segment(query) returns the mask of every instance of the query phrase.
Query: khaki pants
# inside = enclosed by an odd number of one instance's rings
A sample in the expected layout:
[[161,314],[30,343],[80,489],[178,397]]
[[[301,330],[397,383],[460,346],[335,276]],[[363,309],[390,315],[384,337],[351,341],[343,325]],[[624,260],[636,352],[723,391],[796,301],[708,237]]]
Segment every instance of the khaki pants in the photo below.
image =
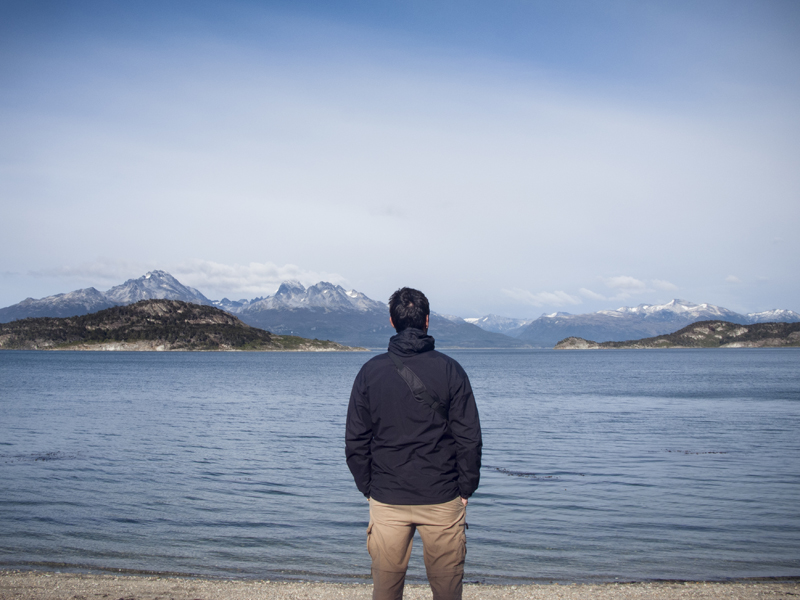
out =
[[418,529],[422,538],[424,559],[427,575],[435,600],[461,600],[463,572],[466,551],[466,508],[458,497],[450,502],[430,505],[389,505],[370,498],[370,521],[367,531],[367,547],[372,559],[373,600],[402,600],[404,581],[411,551],[414,532]]

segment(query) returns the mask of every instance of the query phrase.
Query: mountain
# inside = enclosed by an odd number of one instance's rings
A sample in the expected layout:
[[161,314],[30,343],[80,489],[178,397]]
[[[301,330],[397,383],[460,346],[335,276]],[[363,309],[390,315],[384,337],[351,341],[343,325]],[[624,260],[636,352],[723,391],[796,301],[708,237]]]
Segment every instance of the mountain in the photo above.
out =
[[29,318],[0,325],[0,349],[137,350],[315,350],[353,350],[334,342],[305,339],[291,336],[278,336],[245,324],[235,317],[217,308],[179,301],[158,299],[140,301],[129,305],[112,307],[87,315],[63,318]]
[[516,330],[520,330],[533,321],[532,319],[521,319],[498,316],[498,315],[491,314],[486,316],[478,318],[465,318],[464,321],[475,325],[487,331],[509,335]]
[[[494,348],[498,349],[521,348],[530,348],[530,345],[525,342],[500,333],[487,331],[462,319],[453,320],[432,312],[430,317],[429,334],[436,339],[436,347],[440,349],[447,348]],[[388,339],[387,337],[382,347],[386,347]],[[396,332],[391,328],[391,336]],[[387,305],[385,314],[388,315],[388,307]]]
[[[297,281],[284,281],[274,295],[251,299],[211,301],[196,289],[184,285],[165,271],[155,270],[103,292],[89,288],[39,299],[29,298],[15,305],[0,309],[0,323],[31,317],[64,317],[84,315],[114,306],[126,305],[145,299],[168,299],[214,306],[237,316],[246,324],[280,334],[333,340],[343,344],[373,348],[385,348],[394,331],[389,324],[388,306],[384,303],[370,299],[363,293],[326,282],[320,282],[307,288]],[[744,315],[709,304],[694,304],[681,299],[660,305],[642,305],[579,315],[560,312],[542,316],[535,320],[515,319],[493,315],[467,319],[435,313],[431,314],[430,332],[436,339],[438,348],[506,348],[553,347],[558,341],[572,336],[601,342],[630,340],[670,333],[697,321],[720,320],[743,324],[770,322],[800,322],[800,314],[787,310],[775,310]]]
[[154,299],[171,299],[203,305],[213,304],[196,289],[185,286],[167,272],[154,270],[137,279],[131,279],[120,285],[113,287],[104,293],[97,290],[93,287],[39,299],[28,298],[17,304],[0,309],[0,324],[30,317],[67,317],[84,315],[115,306],[130,304],[141,300]]
[[307,288],[297,281],[288,281],[281,284],[275,295],[243,303],[239,306],[230,306],[226,309],[238,316],[243,322],[275,333],[334,340],[344,344],[371,347],[381,347],[386,345],[389,335],[388,308],[384,304],[371,300],[362,293],[325,282],[321,282]]
[[[334,340],[343,344],[363,346],[373,348],[386,348],[389,339],[395,332],[389,323],[389,310],[386,304],[371,299],[362,293],[325,282],[321,282],[307,288],[295,280],[282,283],[275,295],[237,306],[231,306],[231,311],[245,323],[279,333]],[[439,348],[455,347],[476,348],[513,348],[528,347],[527,343],[502,335],[486,331],[459,318],[446,317],[433,312],[430,323],[430,334],[434,336]]]
[[197,290],[193,288],[185,286],[167,272],[159,270],[154,270],[137,279],[131,279],[120,285],[113,287],[106,292],[105,296],[109,301],[119,305],[131,304],[141,300],[158,299],[169,299],[203,305],[209,305],[213,303]]
[[66,317],[86,314],[114,306],[113,302],[109,301],[103,293],[92,287],[38,299],[28,298],[17,304],[0,309],[0,323],[8,322],[31,317]]
[[328,311],[351,311],[366,312],[372,310],[382,310],[387,306],[382,303],[370,299],[362,293],[352,290],[348,291],[340,286],[324,282],[320,282],[306,289],[299,281],[287,281],[281,284],[275,295],[259,299],[248,304],[238,312],[255,312],[269,310],[322,309]]
[[[385,348],[395,331],[389,324],[388,306],[360,292],[322,281],[307,288],[297,281],[284,281],[274,295],[247,300],[210,300],[197,290],[182,284],[168,273],[156,270],[112,288],[104,293],[91,288],[35,300],[30,298],[20,303],[0,310],[0,323],[31,317],[68,317],[84,315],[100,310],[148,299],[167,299],[213,306],[235,315],[248,325],[280,334],[331,340],[347,345],[377,348]],[[432,313],[430,333],[436,338],[438,348],[527,348],[527,343],[498,333],[486,331],[457,317],[446,317]]]
[[747,316],[749,324],[772,322],[780,322],[791,323],[800,322],[800,314],[791,310],[777,309],[756,313],[749,313]]
[[800,346],[800,322],[789,323],[785,322],[773,322],[742,325],[726,321],[714,320],[694,323],[674,333],[632,341],[611,341],[599,343],[575,337],[570,337],[559,342],[554,348],[559,349],[606,349],[681,348],[725,348],[782,347]]
[[708,304],[697,304],[676,299],[661,305],[642,305],[579,315],[572,315],[568,313],[556,313],[539,317],[521,330],[508,332],[536,347],[553,347],[558,341],[571,337],[595,340],[599,342],[632,340],[671,333],[694,322],[709,320],[718,320],[741,324],[750,324],[774,317],[790,322],[800,321],[800,315],[791,311],[779,310],[743,315],[724,308]]

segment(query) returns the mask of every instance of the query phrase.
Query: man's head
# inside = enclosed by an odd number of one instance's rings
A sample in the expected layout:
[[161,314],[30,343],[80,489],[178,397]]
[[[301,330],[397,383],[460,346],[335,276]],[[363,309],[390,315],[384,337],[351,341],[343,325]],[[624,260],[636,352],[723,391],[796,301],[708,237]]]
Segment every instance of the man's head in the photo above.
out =
[[404,287],[394,292],[389,300],[390,315],[392,324],[398,333],[410,327],[423,330],[427,330],[428,324],[428,318],[430,313],[428,300],[422,292],[411,288]]

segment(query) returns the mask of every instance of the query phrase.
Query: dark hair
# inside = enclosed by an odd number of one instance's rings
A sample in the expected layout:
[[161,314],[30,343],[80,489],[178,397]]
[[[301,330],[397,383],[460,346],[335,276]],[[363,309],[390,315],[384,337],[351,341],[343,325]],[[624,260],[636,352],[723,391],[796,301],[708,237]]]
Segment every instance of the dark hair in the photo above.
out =
[[425,330],[426,328],[426,318],[430,313],[428,300],[423,293],[415,289],[403,287],[392,294],[389,300],[390,315],[395,328],[398,333],[410,327]]

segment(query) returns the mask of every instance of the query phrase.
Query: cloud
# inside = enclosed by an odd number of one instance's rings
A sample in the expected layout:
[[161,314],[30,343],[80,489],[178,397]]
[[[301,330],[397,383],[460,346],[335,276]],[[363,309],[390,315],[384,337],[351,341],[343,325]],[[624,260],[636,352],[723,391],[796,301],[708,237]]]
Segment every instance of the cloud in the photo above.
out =
[[504,295],[518,302],[538,307],[547,306],[557,307],[582,304],[582,298],[592,301],[598,302],[620,301],[628,299],[635,295],[640,295],[657,291],[675,291],[679,287],[667,280],[655,279],[642,280],[628,275],[619,275],[617,276],[600,278],[604,285],[615,292],[611,295],[605,295],[584,287],[578,289],[577,296],[564,291],[544,292],[532,292],[518,288],[505,288],[501,290]]
[[142,263],[110,260],[32,271],[27,275],[42,279],[54,279],[70,281],[74,285],[84,285],[105,289],[121,283],[128,279],[137,278],[152,270],[166,270],[183,284],[196,288],[212,300],[226,296],[233,299],[248,298],[273,294],[282,282],[295,279],[307,286],[323,281],[342,285],[347,279],[336,273],[313,271],[291,264],[280,266],[270,262],[252,262],[246,265],[221,263],[203,260],[193,260],[177,264]]
[[606,300],[607,298],[600,294],[586,288],[580,288],[579,293],[583,296],[590,299],[597,300]]
[[529,291],[516,288],[510,289],[501,289],[502,293],[517,301],[537,307],[546,306],[559,306],[580,304],[582,301],[578,298],[570,295],[563,291],[533,293]]
[[[626,275],[602,278],[602,280],[607,287],[619,291],[613,296],[607,299],[612,300],[624,300],[629,298],[634,295],[638,295],[646,293],[650,293],[656,290],[673,292],[679,289],[676,285],[668,281],[659,279],[642,280]],[[583,295],[597,299],[605,299],[601,296],[597,297],[590,296],[591,292],[587,290],[590,293]]]
[[604,278],[603,281],[609,288],[622,290],[632,292],[645,291],[648,287],[645,282],[629,276],[615,276],[617,277]]
[[680,288],[674,284],[668,281],[655,279],[649,281],[654,288],[664,291],[676,291]]
[[[800,280],[793,275],[800,237],[792,234],[799,215],[798,42],[792,19],[773,19],[792,3],[766,2],[718,20],[715,10],[677,3],[605,3],[577,20],[565,3],[498,3],[481,9],[500,36],[479,35],[488,25],[472,11],[431,10],[439,20],[417,19],[418,3],[390,3],[395,9],[339,11],[277,8],[277,2],[205,3],[187,25],[174,22],[174,9],[63,10],[64,20],[24,2],[3,21],[6,92],[0,112],[1,198],[5,227],[0,243],[0,269],[7,273],[91,261],[99,256],[144,262],[30,277],[5,275],[0,296],[10,302],[29,295],[78,287],[107,286],[197,257],[226,262],[229,271],[180,276],[210,296],[269,294],[284,273],[304,281],[334,278],[302,267],[330,269],[388,296],[397,281],[416,281],[437,293],[442,310],[480,314],[502,311],[510,299],[498,289],[516,286],[527,289],[535,302],[549,301],[538,290],[559,290],[588,304],[660,300],[673,293],[652,277],[681,273],[681,297],[711,299],[730,264],[766,264],[775,283],[757,293],[799,297]],[[433,235],[398,252],[378,251],[423,221]],[[760,244],[743,244],[736,235],[708,236],[709,221],[720,231],[745,231]],[[273,274],[250,268],[249,261],[277,260]],[[583,63],[575,42],[603,52]],[[444,270],[430,255],[458,256]],[[697,243],[673,245],[676,230]],[[492,268],[475,280],[476,264],[491,264]],[[730,294],[745,293],[743,286],[725,285]],[[537,256],[535,279],[524,279]],[[480,230],[482,244],[466,233]]]
[[341,285],[346,282],[345,278],[336,273],[318,272],[305,269],[293,264],[279,266],[270,262],[252,262],[246,265],[233,264],[233,265],[201,260],[194,260],[176,266],[170,272],[183,283],[199,289],[207,296],[214,298],[228,297],[234,299],[270,295],[274,293],[282,282],[289,280],[297,280],[307,286],[323,281]]
[[119,260],[99,260],[72,266],[64,266],[45,269],[29,270],[26,275],[40,279],[63,279],[75,282],[87,282],[93,286],[111,286],[116,285],[132,277],[137,277],[152,269],[148,264]]
[[728,283],[737,284],[742,283],[741,279],[733,275],[730,275],[725,278],[725,281]]

